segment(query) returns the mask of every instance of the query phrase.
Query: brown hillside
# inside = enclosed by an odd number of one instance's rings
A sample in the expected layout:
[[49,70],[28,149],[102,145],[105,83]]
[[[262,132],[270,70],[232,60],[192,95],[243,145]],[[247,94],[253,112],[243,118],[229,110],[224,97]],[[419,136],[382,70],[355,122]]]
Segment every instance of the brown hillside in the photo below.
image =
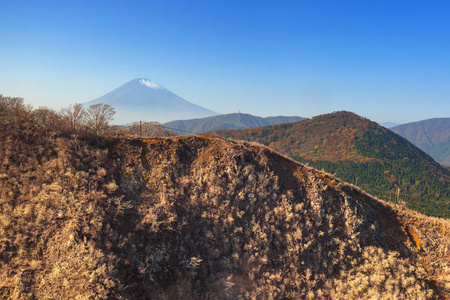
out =
[[431,219],[389,206],[344,183],[333,177],[297,163],[267,148],[252,144],[202,136],[194,137],[147,139],[118,139],[67,137],[51,134],[38,136],[31,131],[8,131],[2,126],[0,178],[0,298],[9,299],[268,299],[331,298],[335,299],[366,298],[428,299],[446,296],[450,291],[449,235],[450,223],[435,219]]

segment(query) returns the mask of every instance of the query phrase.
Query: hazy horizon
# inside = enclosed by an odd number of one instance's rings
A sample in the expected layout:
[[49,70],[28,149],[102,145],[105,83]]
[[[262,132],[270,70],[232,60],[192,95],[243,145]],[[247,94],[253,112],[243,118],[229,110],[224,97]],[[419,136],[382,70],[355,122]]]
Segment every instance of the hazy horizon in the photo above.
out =
[[343,110],[351,111],[378,122],[408,123],[432,118],[449,117],[450,105],[450,60],[448,56],[450,21],[447,16],[450,4],[442,0],[430,3],[415,1],[339,1],[195,1],[171,1],[134,1],[58,2],[10,1],[3,3],[0,12],[0,36],[3,42],[0,51],[0,64],[3,68],[0,78],[0,95],[21,97],[35,107],[46,106],[57,109],[78,102],[86,102],[100,97],[134,78],[148,78],[190,102],[223,114],[241,111],[263,117],[281,115],[295,115],[307,117]]

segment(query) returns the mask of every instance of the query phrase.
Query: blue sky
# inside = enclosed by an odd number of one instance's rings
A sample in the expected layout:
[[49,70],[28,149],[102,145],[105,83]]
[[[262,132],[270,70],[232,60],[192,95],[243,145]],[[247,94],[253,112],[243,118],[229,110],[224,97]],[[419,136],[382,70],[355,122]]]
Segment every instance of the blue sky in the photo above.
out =
[[166,0],[144,1],[26,1],[4,0],[0,2],[0,95],[21,97],[34,106],[46,106],[57,109],[76,102],[86,102],[98,97],[135,78],[149,78],[189,101],[220,113],[245,112],[260,116],[279,115],[298,115],[307,117],[339,110],[348,110],[376,121],[404,123],[436,117],[450,117],[450,1],[334,1],[328,0],[302,1]]

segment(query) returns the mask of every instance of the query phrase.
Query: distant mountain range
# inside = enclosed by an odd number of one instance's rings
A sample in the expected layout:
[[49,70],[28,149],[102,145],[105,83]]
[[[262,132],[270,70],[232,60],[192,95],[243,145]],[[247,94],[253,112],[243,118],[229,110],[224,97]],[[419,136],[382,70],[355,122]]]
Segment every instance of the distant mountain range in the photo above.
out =
[[116,111],[114,118],[114,123],[119,124],[123,124],[140,121],[153,121],[164,122],[181,119],[188,119],[206,117],[219,114],[200,106],[194,104],[178,96],[162,86],[148,79],[142,78],[137,78],[98,98],[83,104],[87,106],[92,104],[101,103],[112,105]]
[[306,118],[295,116],[284,116],[268,117],[264,118],[242,113],[230,113],[232,114],[227,114],[197,119],[172,121],[164,124],[165,127],[177,130],[180,135],[188,135],[194,133],[203,133],[209,131],[223,129],[235,129],[254,128],[276,124],[297,122]]
[[211,132],[219,136],[243,140],[254,141],[268,146],[303,163],[307,163],[316,168],[332,173],[344,180],[355,184],[374,195],[385,200],[394,200],[396,193],[400,191],[400,199],[405,200],[409,206],[424,213],[439,216],[450,216],[450,172],[404,138],[370,120],[361,117],[353,113],[344,111],[320,116],[294,123],[274,125],[252,129],[219,130]]
[[416,122],[404,124],[390,128],[391,130],[404,137],[421,149],[429,154],[438,162],[450,166],[450,118],[435,118]]

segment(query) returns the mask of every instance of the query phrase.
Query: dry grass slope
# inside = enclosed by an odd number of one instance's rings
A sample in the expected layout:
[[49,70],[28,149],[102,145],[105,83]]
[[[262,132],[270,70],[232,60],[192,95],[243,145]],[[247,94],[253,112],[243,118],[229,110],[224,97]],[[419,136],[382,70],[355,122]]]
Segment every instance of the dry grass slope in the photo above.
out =
[[204,136],[175,138],[129,139],[48,135],[35,135],[18,130],[11,132],[2,127],[0,136],[0,299],[355,299],[431,299],[448,297],[450,291],[449,222],[422,216],[401,207],[390,206],[329,175],[297,163],[263,146]]

